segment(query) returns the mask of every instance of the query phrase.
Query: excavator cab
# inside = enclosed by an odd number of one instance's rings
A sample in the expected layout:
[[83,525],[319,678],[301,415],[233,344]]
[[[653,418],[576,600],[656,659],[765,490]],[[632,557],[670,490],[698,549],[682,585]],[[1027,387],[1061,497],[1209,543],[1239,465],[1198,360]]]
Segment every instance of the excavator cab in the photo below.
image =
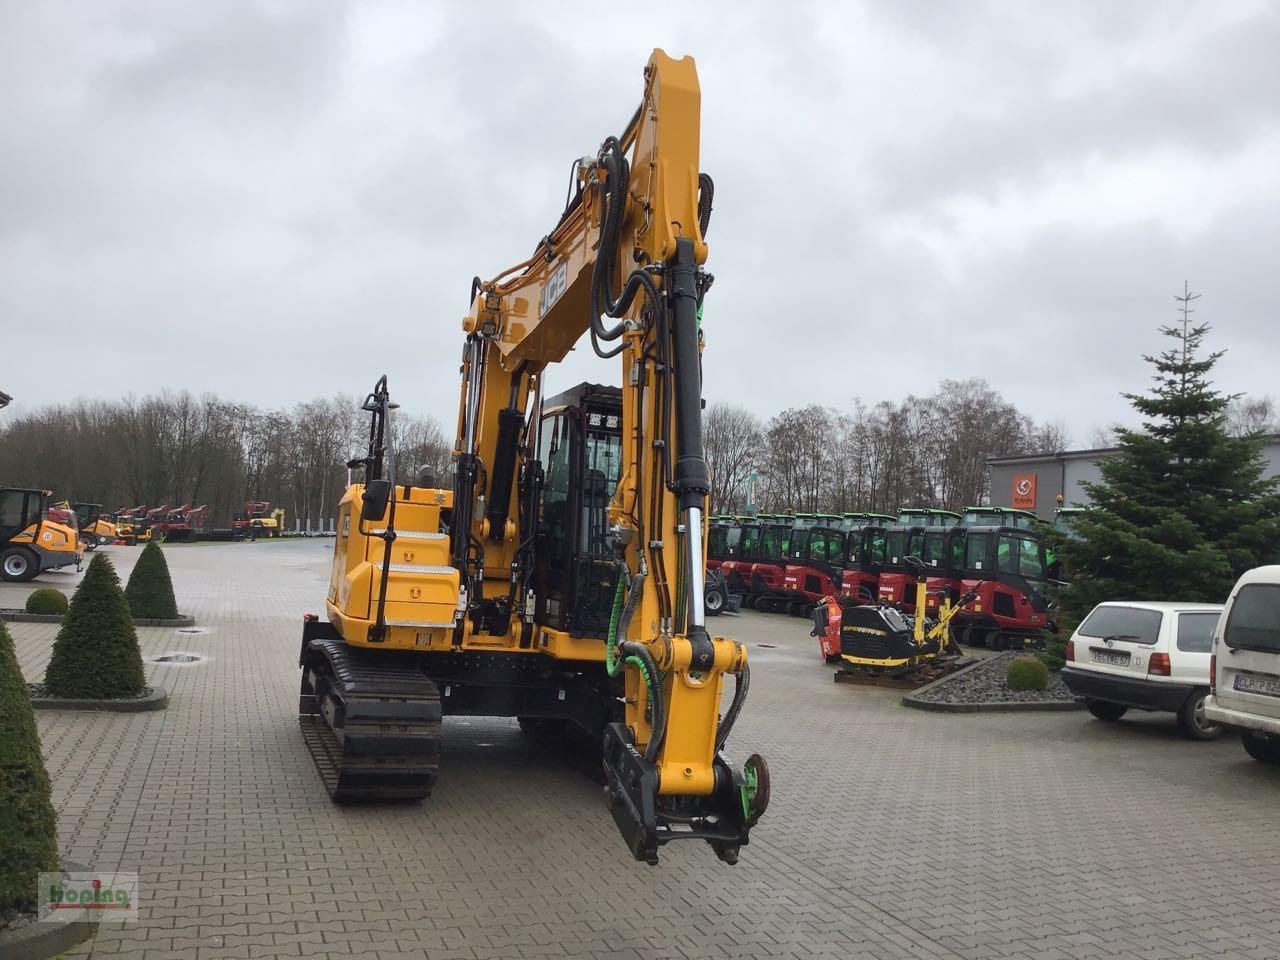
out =
[[964,549],[966,529],[962,526],[926,528],[922,539],[920,557],[926,567],[926,609],[932,615],[946,598],[954,606],[961,598],[964,563]]
[[900,605],[910,613],[914,608],[915,573],[920,567],[907,561],[919,557],[926,527],[894,524],[886,529],[886,553],[879,575],[877,594],[880,603]]
[[621,389],[614,387],[582,384],[543,402],[539,459],[545,472],[539,513],[534,581],[538,599],[537,623],[578,636],[598,636],[607,631],[617,582],[615,554],[609,535],[608,509],[621,475]]
[[719,563],[719,568],[726,580],[726,588],[729,592],[744,595],[748,593],[751,568],[756,559],[760,545],[761,525],[759,518],[744,518],[737,524],[736,531],[726,535],[724,554]]
[[1042,645],[1050,625],[1049,603],[1045,590],[1049,582],[1048,565],[1042,538],[1032,531],[1012,526],[985,526],[966,529],[962,590],[975,592],[975,600],[957,615],[957,627],[962,630],[965,644],[985,643],[998,651],[1008,648],[1021,649],[1027,644]]
[[841,596],[846,602],[854,604],[873,604],[877,602],[880,573],[886,557],[888,527],[881,522],[864,525],[847,535],[845,559],[841,582]]

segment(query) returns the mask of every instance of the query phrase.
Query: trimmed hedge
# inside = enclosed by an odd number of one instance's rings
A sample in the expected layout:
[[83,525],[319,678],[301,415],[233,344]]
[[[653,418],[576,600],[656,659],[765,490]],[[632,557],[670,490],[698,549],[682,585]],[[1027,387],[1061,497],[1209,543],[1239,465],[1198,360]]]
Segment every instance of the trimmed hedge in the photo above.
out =
[[1009,663],[1006,674],[1006,686],[1013,691],[1043,691],[1047,688],[1049,677],[1049,668],[1033,655],[1019,655]]
[[159,544],[153,541],[145,545],[129,578],[125,593],[132,616],[137,619],[174,619],[178,617],[176,601],[166,560]]
[[57,589],[45,587],[35,590],[28,596],[25,606],[25,611],[30,614],[45,615],[64,615],[68,612],[69,604],[67,596]]
[[45,679],[48,696],[63,698],[116,699],[139,696],[144,688],[145,678],[136,632],[128,605],[111,561],[102,553],[93,558],[83,579],[71,601],[69,611],[55,640]]
[[59,864],[55,816],[51,801],[51,786],[41,757],[40,744],[26,683],[18,666],[12,640],[4,624],[0,621],[0,916],[8,911],[33,912],[36,908],[38,873],[55,871]]

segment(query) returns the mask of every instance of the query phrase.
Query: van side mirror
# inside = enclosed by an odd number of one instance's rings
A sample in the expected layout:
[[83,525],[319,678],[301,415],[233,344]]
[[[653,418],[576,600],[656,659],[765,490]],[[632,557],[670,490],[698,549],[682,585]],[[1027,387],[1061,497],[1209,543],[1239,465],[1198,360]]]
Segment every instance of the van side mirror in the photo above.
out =
[[362,505],[361,520],[370,522],[382,519],[386,512],[391,493],[390,481],[385,479],[370,480],[362,493]]

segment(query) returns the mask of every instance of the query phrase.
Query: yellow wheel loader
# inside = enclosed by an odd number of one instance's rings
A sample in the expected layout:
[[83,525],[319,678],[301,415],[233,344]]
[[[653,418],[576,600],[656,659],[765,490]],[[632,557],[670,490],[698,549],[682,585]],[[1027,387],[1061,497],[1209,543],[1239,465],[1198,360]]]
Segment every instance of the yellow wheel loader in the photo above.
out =
[[[632,856],[653,865],[661,845],[677,840],[705,840],[726,863],[734,863],[769,800],[768,767],[758,755],[738,764],[725,747],[746,698],[750,675],[744,645],[706,630],[703,592],[709,483],[702,436],[700,310],[713,278],[704,269],[713,184],[699,169],[700,93],[694,62],[654,52],[645,70],[643,103],[620,133],[574,163],[570,201],[529,258],[488,280],[474,279],[464,333],[454,479],[451,489],[417,486],[396,468],[390,396],[384,376],[363,403],[371,422],[366,456],[348,465],[364,474],[340,500],[326,619],[307,615],[300,650],[302,731],[327,791],[336,802],[424,799],[437,779],[442,715],[515,716],[525,730],[561,741],[582,733],[603,765],[608,807]],[[545,397],[545,376],[585,335],[593,352],[618,364],[621,386],[583,385]],[[733,700],[721,714],[721,691],[732,676]]]
[[50,491],[24,488],[0,487],[0,579],[13,582],[27,582],[42,572],[74,565],[79,571],[82,559],[75,527],[51,520],[46,515],[49,509]]

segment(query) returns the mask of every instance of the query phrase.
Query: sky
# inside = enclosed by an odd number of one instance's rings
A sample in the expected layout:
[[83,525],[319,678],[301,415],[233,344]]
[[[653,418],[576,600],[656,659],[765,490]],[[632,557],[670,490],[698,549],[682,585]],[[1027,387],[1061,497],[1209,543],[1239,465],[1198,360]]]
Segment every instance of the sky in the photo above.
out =
[[[1271,391],[1280,330],[1280,5],[1265,2],[895,3],[655,3],[599,9],[568,3],[275,2],[161,3],[0,0],[0,390],[16,397],[10,412],[68,400],[183,389],[276,408],[332,393],[364,394],[383,371],[404,410],[454,424],[462,333],[472,275],[491,276],[527,256],[561,213],[570,163],[621,130],[642,96],[642,70],[653,47],[696,58],[702,91],[702,166],[717,182],[708,267],[717,279],[705,305],[705,396],[770,414],[816,402],[841,409],[930,392],[941,378],[982,377],[1034,419],[1061,421],[1079,446],[1096,427],[1134,419],[1121,394],[1148,382],[1141,355],[1164,347],[1155,328],[1176,318],[1174,297],[1189,280],[1213,347],[1229,349],[1215,374],[1223,389],[1257,396]],[[547,380],[548,393],[584,380],[618,382],[619,371],[582,345]]]

